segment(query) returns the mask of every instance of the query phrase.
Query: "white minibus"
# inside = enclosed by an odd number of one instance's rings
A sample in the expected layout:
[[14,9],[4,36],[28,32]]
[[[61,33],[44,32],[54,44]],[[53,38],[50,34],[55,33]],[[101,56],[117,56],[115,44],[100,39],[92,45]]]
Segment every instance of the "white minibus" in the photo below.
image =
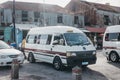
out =
[[118,62],[120,57],[120,25],[117,25],[113,26],[108,26],[104,34],[103,39],[103,52],[107,59],[108,60],[112,61],[113,62]]
[[76,28],[67,26],[48,26],[50,27],[46,27],[32,28],[28,33],[26,39],[26,43],[25,52],[28,59],[28,61],[32,63],[36,61],[36,60],[45,62],[52,63],[55,69],[60,70],[65,66],[69,66],[72,67],[76,65],[82,65],[86,66],[90,64],[95,64],[96,62],[96,50],[95,48],[88,37],[80,30]]

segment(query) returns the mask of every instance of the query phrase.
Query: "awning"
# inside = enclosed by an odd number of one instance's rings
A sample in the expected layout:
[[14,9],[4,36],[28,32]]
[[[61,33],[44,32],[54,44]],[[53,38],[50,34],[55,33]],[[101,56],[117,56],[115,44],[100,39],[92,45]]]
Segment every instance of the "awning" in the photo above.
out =
[[[15,24],[15,27],[21,30],[30,30],[31,28],[38,27],[37,25],[31,24]],[[13,26],[13,24],[12,24],[9,26]]]
[[107,28],[98,28],[90,27],[86,27],[87,30],[91,32],[100,33],[104,33],[106,29]]

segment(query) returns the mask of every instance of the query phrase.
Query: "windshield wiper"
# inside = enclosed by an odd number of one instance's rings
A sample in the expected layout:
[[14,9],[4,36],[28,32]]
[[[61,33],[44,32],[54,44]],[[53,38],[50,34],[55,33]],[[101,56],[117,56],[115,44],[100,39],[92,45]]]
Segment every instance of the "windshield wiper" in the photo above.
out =
[[83,43],[77,42],[79,43],[75,43],[72,45],[83,45]]
[[90,42],[86,42],[86,43],[83,44],[85,45],[90,45],[91,43]]

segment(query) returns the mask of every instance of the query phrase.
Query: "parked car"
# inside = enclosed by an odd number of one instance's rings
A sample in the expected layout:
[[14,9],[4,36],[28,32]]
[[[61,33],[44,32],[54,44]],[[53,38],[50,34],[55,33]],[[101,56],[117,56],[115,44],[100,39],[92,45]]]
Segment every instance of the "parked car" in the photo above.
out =
[[15,59],[17,59],[20,64],[22,64],[24,60],[24,56],[22,52],[13,48],[6,43],[0,40],[0,66],[10,66],[12,64],[12,60]]

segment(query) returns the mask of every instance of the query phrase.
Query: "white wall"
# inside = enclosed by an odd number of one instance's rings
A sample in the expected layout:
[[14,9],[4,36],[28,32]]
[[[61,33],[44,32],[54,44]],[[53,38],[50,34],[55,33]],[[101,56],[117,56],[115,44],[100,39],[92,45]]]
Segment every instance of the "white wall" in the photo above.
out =
[[[18,23],[25,23],[36,24],[40,26],[45,26],[43,25],[44,23],[44,15],[45,17],[45,21],[47,26],[51,26],[62,25],[70,26],[74,26],[74,15],[72,14],[66,13],[59,13],[53,12],[55,13],[51,12],[44,12],[46,13],[40,12],[40,17],[38,21],[39,22],[34,22],[34,11],[28,11],[28,20],[30,20],[26,22],[22,22],[22,10],[17,10],[15,11],[16,15],[15,22]],[[6,23],[12,23],[12,10],[10,9],[4,9],[4,18],[3,22]],[[63,18],[63,23],[58,24],[57,21],[57,16],[60,14],[61,14]],[[82,26],[84,26],[84,16],[80,15],[79,14],[79,19],[80,21],[78,22],[82,23]]]

